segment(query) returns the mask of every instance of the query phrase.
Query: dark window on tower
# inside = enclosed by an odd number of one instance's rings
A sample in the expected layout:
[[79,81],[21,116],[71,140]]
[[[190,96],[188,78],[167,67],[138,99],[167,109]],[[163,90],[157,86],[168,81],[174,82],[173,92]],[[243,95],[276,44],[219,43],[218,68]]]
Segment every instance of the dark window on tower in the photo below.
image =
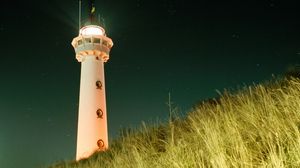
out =
[[102,89],[102,85],[101,81],[96,81],[96,88],[98,89]]
[[84,41],[85,39],[85,43],[91,43],[91,38],[85,38]]
[[82,40],[78,40],[78,45],[82,45]]
[[100,38],[94,38],[93,41],[94,39],[93,43],[100,44]]
[[103,140],[101,139],[100,138],[97,142],[97,147],[98,145],[99,149],[103,149],[105,145]]
[[97,118],[101,118],[102,120],[103,116],[103,111],[100,109],[99,108],[96,112],[97,116]]
[[107,41],[103,41],[103,45],[108,46],[108,42]]

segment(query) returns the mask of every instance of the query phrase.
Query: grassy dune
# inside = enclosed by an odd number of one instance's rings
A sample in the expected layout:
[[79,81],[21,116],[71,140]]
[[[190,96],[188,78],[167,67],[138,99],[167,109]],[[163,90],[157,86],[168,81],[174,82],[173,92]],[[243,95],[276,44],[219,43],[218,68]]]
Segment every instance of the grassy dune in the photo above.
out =
[[139,130],[124,132],[122,137],[112,142],[109,150],[101,153],[97,153],[88,159],[77,162],[67,162],[59,163],[52,167],[59,168],[103,168],[101,167],[118,168],[188,168],[213,167],[218,168],[235,167],[240,168],[247,167],[300,167],[300,79],[286,79],[274,81],[260,85],[246,87],[233,94],[225,92],[221,95],[219,99],[200,104],[194,108],[184,119],[176,119],[167,123],[154,126],[149,126],[143,123]]

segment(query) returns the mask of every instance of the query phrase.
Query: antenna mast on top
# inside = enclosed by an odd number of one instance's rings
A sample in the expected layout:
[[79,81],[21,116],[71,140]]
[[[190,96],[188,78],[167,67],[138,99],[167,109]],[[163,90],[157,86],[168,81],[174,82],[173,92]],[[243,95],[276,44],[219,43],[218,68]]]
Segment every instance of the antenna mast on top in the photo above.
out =
[[95,4],[94,0],[90,0],[89,3],[89,17],[91,24],[94,20],[95,22],[96,17],[95,19],[95,16],[96,11]]
[[83,1],[79,0],[79,14],[78,23],[79,24],[78,27],[79,31],[81,27],[81,11],[82,9],[81,4],[82,6],[82,2]]

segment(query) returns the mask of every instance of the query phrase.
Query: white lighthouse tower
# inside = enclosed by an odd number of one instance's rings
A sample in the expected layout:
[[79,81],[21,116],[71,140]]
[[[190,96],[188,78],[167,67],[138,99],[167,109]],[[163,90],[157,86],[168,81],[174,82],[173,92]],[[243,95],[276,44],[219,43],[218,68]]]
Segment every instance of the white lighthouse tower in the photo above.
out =
[[109,53],[113,43],[111,39],[107,37],[104,29],[96,21],[94,16],[95,10],[93,3],[90,4],[90,21],[80,29],[78,36],[73,39],[72,44],[76,53],[76,58],[81,64],[80,94],[79,103],[78,127],[77,134],[77,141],[76,160],[86,158],[93,154],[94,152],[104,150],[108,148],[107,112],[106,109],[105,84],[104,71],[104,64],[109,58]]

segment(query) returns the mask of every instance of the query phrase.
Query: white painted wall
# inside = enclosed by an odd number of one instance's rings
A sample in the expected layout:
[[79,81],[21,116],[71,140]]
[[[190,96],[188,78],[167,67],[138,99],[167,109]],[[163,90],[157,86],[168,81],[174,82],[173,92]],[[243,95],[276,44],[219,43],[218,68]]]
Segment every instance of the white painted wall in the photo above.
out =
[[[78,124],[77,143],[76,160],[89,157],[93,153],[98,150],[103,150],[108,148],[107,118],[106,109],[105,85],[104,74],[104,66],[103,61],[101,57],[97,61],[96,56],[92,55],[85,55],[81,63],[81,71],[80,90],[79,107]],[[100,149],[99,148],[96,141],[102,139],[104,143],[104,148]],[[97,113],[97,109],[101,109],[103,112],[103,117],[98,119]],[[96,84],[98,80],[102,82],[102,89],[97,89]]]

